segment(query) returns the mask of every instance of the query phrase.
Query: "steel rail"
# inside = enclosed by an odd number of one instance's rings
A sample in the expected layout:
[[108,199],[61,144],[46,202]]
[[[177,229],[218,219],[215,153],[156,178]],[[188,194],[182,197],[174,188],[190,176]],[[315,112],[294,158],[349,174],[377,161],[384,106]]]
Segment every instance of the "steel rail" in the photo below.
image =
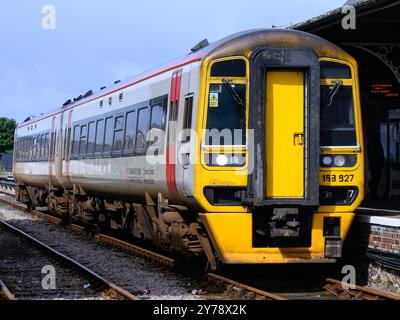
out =
[[0,297],[2,296],[7,300],[15,300],[15,296],[14,296],[3,282],[0,278]]
[[128,300],[140,300],[139,298],[113,283],[91,270],[75,260],[55,250],[49,246],[33,237],[21,230],[2,220],[0,220],[0,225],[11,231],[15,234],[29,241],[39,248],[45,251],[50,253],[54,256],[63,261],[82,271],[97,281],[103,284],[107,287],[113,290],[121,296]]
[[225,286],[225,287],[229,289],[233,289],[239,291],[244,291],[250,293],[252,293],[258,298],[266,299],[271,300],[289,300],[286,298],[278,295],[262,290],[256,288],[245,284],[240,283],[231,279],[227,278],[223,276],[212,273],[208,273],[207,275],[210,280],[215,281],[222,282]]
[[[133,252],[141,256],[149,257],[162,263],[167,265],[172,268],[175,264],[175,260],[173,258],[163,255],[133,244],[102,233],[98,233],[94,235],[94,239],[106,242],[107,244],[112,245],[119,248]],[[36,210],[31,210],[29,213],[37,217],[45,220],[51,223],[56,224],[60,224],[63,220],[50,214]],[[0,202],[11,206],[18,210],[26,210],[26,206],[14,200],[9,199],[0,197]],[[72,223],[66,226],[76,232],[81,233],[85,232],[85,228],[80,225]]]
[[[325,288],[330,292],[335,295],[339,296],[344,293],[347,293],[355,298],[369,300],[376,300],[380,298],[387,300],[400,300],[400,296],[376,290],[366,287],[356,285],[350,286],[350,284],[331,278],[327,278],[325,281],[329,284],[342,289],[342,292],[339,294],[335,292],[330,288]],[[355,294],[355,292],[360,292],[361,294]]]

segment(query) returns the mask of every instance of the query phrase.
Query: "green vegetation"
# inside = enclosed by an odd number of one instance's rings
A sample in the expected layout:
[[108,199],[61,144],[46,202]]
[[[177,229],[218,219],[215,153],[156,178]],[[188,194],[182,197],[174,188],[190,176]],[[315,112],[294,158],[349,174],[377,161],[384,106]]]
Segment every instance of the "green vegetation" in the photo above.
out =
[[13,119],[5,118],[0,117],[0,153],[6,153],[10,154],[13,152],[14,136],[14,132],[17,125],[16,121]]

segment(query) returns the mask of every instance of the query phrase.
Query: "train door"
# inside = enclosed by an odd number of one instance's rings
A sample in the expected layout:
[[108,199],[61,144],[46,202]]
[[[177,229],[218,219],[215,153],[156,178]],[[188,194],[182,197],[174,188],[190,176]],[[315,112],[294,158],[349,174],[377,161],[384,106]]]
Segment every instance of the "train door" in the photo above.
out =
[[319,60],[313,51],[306,49],[285,49],[261,48],[253,53],[251,59],[249,118],[249,130],[254,131],[254,151],[252,152],[254,159],[249,160],[253,162],[254,171],[249,173],[247,193],[247,202],[256,206],[279,205],[290,205],[315,206],[319,205],[319,168],[320,98],[320,71]]
[[284,197],[295,198],[304,198],[304,192],[304,111],[305,107],[304,102],[304,72],[300,70],[279,70],[277,71],[267,71],[266,75],[265,124],[266,122],[265,137],[266,165],[265,176],[266,183],[265,188],[266,198],[280,198]]

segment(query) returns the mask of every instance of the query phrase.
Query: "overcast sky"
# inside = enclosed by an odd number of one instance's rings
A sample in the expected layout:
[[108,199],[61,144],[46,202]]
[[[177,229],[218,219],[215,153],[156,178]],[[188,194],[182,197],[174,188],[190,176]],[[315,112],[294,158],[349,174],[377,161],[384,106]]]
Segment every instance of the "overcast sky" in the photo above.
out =
[[[214,41],[230,34],[248,29],[287,25],[300,22],[343,5],[344,0],[276,0],[205,0],[201,1],[179,0],[116,0],[110,1],[80,0],[0,0],[0,89],[0,117],[11,117],[20,122],[30,115],[38,115],[57,108],[66,100],[92,89],[94,91],[119,79],[124,79],[187,53],[197,42],[205,38]],[[46,30],[42,28],[42,7],[49,4],[56,9],[56,30]]]

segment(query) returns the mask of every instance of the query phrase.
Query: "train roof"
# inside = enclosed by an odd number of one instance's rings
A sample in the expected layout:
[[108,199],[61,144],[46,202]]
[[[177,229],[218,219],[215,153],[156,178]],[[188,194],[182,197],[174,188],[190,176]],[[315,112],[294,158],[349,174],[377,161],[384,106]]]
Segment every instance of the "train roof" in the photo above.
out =
[[254,29],[237,33],[226,37],[211,43],[204,41],[199,44],[199,50],[192,49],[192,52],[181,57],[130,78],[124,81],[115,83],[109,87],[104,88],[94,93],[91,90],[66,104],[55,110],[46,114],[28,120],[20,124],[18,128],[24,127],[39,121],[89,102],[98,99],[156,76],[169,71],[186,65],[204,60],[233,55],[242,55],[249,56],[252,51],[256,48],[270,46],[286,48],[295,47],[304,47],[313,49],[319,57],[324,56],[343,59],[352,60],[351,56],[337,46],[317,36],[297,30],[285,29]]

